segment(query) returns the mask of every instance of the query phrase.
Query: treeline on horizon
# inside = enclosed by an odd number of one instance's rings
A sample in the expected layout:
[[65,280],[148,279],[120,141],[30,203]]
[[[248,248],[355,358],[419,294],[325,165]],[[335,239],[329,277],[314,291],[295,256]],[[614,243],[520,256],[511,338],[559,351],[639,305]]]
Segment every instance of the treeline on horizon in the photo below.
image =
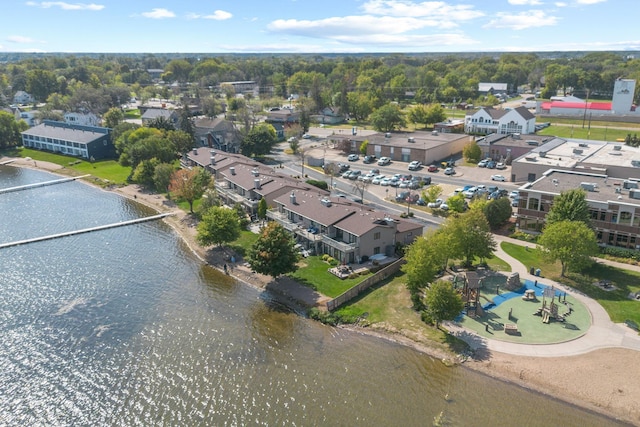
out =
[[[541,90],[543,98],[566,92],[591,99],[611,99],[614,81],[619,78],[640,79],[640,61],[633,52],[579,52],[492,53],[339,54],[191,54],[167,53],[0,53],[0,91],[4,96],[4,103],[11,103],[14,92],[23,90],[33,95],[37,101],[68,110],[82,110],[102,114],[108,109],[126,101],[132,92],[142,98],[177,95],[205,99],[221,82],[252,80],[261,87],[260,97],[285,99],[293,93],[307,99],[313,108],[338,107],[348,113],[360,103],[368,103],[375,109],[391,101],[419,104],[465,102],[493,106],[499,100],[478,93],[478,82],[508,83],[511,92],[525,88],[532,91]],[[149,73],[149,69],[162,69],[164,85],[157,86]],[[94,101],[94,97],[102,97],[102,102]]]

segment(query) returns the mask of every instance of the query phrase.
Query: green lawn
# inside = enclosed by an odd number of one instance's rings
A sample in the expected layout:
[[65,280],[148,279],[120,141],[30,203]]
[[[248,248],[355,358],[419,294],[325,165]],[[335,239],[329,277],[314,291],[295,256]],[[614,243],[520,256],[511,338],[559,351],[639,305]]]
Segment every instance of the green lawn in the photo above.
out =
[[[564,138],[572,138],[589,140],[608,141],[615,141],[620,138],[624,139],[629,133],[634,134],[634,131],[623,130],[612,128],[607,128],[593,127],[589,130],[587,125],[583,128],[581,122],[580,125],[570,126],[550,126],[536,133],[542,135],[556,136]],[[619,126],[626,126],[623,124],[616,124]]]
[[399,273],[374,286],[346,305],[338,309],[336,313],[345,317],[360,317],[373,329],[379,329],[400,334],[409,338],[414,341],[427,346],[447,351],[461,352],[467,348],[466,344],[441,330],[428,325],[421,320],[420,314],[413,309],[409,293],[405,285],[405,277],[403,273]]
[[[102,180],[101,184],[126,184],[126,180],[132,168],[120,166],[117,161],[113,160],[96,161],[92,163],[88,161],[75,157],[56,154],[48,152],[21,147],[5,153],[10,156],[29,157],[36,161],[44,161],[60,165],[64,167],[69,175],[77,175],[90,174]],[[59,172],[66,173],[63,170]]]
[[227,246],[232,250],[242,256],[245,257],[248,251],[257,240],[259,236],[257,234],[247,230],[242,230],[239,238]]
[[[590,268],[586,269],[580,274],[570,273],[564,278],[560,277],[560,266],[557,262],[552,264],[543,260],[539,252],[530,248],[527,252],[524,246],[503,242],[501,246],[503,250],[527,266],[533,266],[541,269],[543,277],[548,277],[556,281],[569,285],[594,299],[603,306],[613,321],[619,323],[629,319],[640,324],[640,302],[627,298],[628,294],[640,291],[640,273],[628,270],[624,270],[598,263],[593,264]],[[611,280],[616,288],[615,290],[607,291],[593,284],[603,279]]]
[[353,278],[341,279],[327,271],[331,267],[328,263],[324,262],[320,256],[309,256],[301,261],[297,271],[288,275],[295,280],[315,290],[324,295],[334,298],[346,291],[371,275],[370,273]]

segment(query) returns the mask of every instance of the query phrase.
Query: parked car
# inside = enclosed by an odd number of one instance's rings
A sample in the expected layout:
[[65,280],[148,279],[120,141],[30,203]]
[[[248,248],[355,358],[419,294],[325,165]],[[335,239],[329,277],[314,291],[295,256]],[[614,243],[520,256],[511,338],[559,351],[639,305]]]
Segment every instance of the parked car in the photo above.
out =
[[378,165],[383,166],[389,165],[391,163],[391,159],[388,157],[382,157],[377,161]]
[[504,163],[500,162],[496,164],[496,169],[497,169],[501,170],[506,169],[506,165]]
[[512,200],[511,205],[513,207],[518,207],[519,197],[516,197]]
[[467,190],[463,192],[464,196],[467,198],[471,198],[475,197],[478,191],[478,188],[476,187],[472,187]]
[[512,199],[519,197],[519,192],[518,190],[514,190],[510,192],[508,197]]
[[346,179],[348,179],[351,173],[351,171],[347,170],[346,171],[342,173],[341,178]]
[[339,172],[337,173],[343,173],[351,168],[349,164],[338,163]]
[[494,161],[490,161],[488,162],[486,167],[490,169],[494,169],[496,166],[496,162]]
[[384,178],[380,181],[380,185],[383,186],[389,186],[391,183],[392,179],[390,178]]
[[431,165],[427,168],[428,172],[436,172],[438,171],[438,167],[434,164]]
[[376,158],[376,156],[374,155],[365,155],[363,159],[363,162],[367,164],[375,162]]
[[371,182],[376,175],[375,173],[370,172],[366,174],[358,176],[357,180],[364,182]]
[[449,206],[445,203],[443,203],[438,207],[442,210],[447,211],[449,210]]
[[448,167],[444,170],[444,174],[447,175],[454,175],[455,173],[455,171],[453,167]]
[[482,168],[486,168],[490,160],[486,159],[484,159],[479,162],[477,166]]
[[420,168],[422,165],[423,164],[419,161],[414,161],[416,160],[412,161],[411,161],[408,166],[408,170],[413,171],[420,169]]
[[495,181],[499,181],[504,182],[506,181],[506,179],[503,175],[495,174],[496,175],[491,175],[491,180]]
[[371,182],[376,185],[380,185],[382,180],[383,180],[386,178],[385,175],[378,175],[374,177]]
[[359,160],[359,156],[356,154],[350,154],[347,159],[349,160],[347,161],[355,161]]
[[357,170],[352,170],[354,171],[351,171],[348,177],[348,179],[352,180],[356,180],[361,174],[361,171]]
[[421,198],[419,198],[416,203],[417,205],[422,206],[426,206],[427,204],[425,200]]
[[427,205],[427,207],[432,208],[438,208],[444,203],[442,199],[437,199],[433,202],[429,202]]
[[423,176],[421,179],[421,180],[424,184],[425,185],[430,185],[432,181],[431,177],[429,176]]
[[313,137],[309,134],[303,134],[302,137],[304,139],[310,139]]

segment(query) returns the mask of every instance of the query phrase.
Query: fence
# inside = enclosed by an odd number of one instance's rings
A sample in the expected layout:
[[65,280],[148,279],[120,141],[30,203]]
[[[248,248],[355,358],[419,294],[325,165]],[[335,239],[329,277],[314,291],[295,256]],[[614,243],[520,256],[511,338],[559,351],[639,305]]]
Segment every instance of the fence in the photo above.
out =
[[404,258],[400,258],[400,259],[381,269],[373,275],[354,286],[335,298],[327,302],[327,308],[329,311],[333,311],[352,299],[356,297],[369,288],[387,278],[398,271],[402,265],[406,262]]

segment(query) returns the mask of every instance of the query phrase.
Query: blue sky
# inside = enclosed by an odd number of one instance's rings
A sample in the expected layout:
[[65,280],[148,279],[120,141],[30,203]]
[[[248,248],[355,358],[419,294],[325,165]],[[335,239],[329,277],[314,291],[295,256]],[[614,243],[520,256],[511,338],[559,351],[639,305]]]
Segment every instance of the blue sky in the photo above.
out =
[[186,0],[176,1],[154,0],[96,0],[92,2],[58,1],[9,1],[12,6],[4,5],[0,19],[0,51],[75,52],[191,52],[215,53],[282,52],[287,53],[427,52],[623,50],[640,50],[640,33],[637,29],[638,0],[456,0],[434,1],[386,0]]

